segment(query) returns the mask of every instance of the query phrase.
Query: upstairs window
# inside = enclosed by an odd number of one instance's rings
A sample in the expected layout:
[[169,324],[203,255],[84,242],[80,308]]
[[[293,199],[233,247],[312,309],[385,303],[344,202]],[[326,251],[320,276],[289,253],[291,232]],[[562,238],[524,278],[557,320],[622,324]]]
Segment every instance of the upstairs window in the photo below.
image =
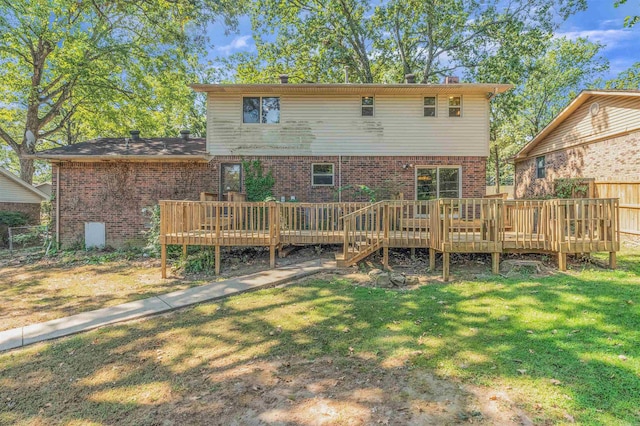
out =
[[312,186],[334,186],[334,164],[330,163],[324,163],[322,164],[312,164]]
[[427,96],[429,97],[424,97],[424,116],[427,117],[436,117],[436,112],[437,104],[436,97],[434,96]]
[[539,178],[545,178],[546,176],[546,163],[545,156],[541,156],[536,158],[535,163],[536,161],[536,177]]
[[263,124],[276,124],[280,122],[280,97],[243,97],[243,123],[254,124],[260,123]]
[[449,96],[448,102],[449,116],[450,117],[461,117],[461,111],[462,105],[461,96]]
[[373,117],[374,115],[374,97],[370,96],[368,97],[362,97],[361,100],[361,104],[362,116],[365,117]]

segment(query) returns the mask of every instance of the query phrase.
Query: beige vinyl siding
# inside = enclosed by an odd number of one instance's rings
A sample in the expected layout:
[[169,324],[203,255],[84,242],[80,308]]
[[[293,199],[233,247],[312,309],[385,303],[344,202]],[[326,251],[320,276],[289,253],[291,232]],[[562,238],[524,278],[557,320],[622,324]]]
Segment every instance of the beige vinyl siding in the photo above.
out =
[[41,203],[42,198],[21,185],[3,175],[0,174],[0,202],[21,203]]
[[[550,152],[563,149],[568,147],[612,137],[616,135],[640,129],[640,98],[635,97],[603,96],[592,96],[527,154],[528,157],[535,157]],[[591,115],[590,109],[594,102],[599,103],[599,112],[595,116]]]
[[[462,118],[448,118],[448,94],[438,94],[437,117],[423,117],[423,97],[430,95],[379,95],[375,97],[375,117],[361,117],[361,96],[369,95],[364,92],[360,95],[336,95],[326,96],[298,95],[281,95],[281,124],[242,124],[242,96],[209,93],[207,111],[207,151],[213,155],[418,155],[441,156],[488,156],[488,102],[484,95],[466,94],[462,96]],[[260,96],[260,93],[251,93],[244,96]]]

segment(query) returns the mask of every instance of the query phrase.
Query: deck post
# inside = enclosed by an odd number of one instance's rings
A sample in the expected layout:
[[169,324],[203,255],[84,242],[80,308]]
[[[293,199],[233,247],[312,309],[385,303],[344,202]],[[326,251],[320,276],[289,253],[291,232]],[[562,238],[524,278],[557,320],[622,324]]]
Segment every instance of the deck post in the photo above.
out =
[[215,260],[214,258],[215,264],[215,274],[218,275],[220,274],[220,267],[221,259],[220,261],[221,255],[221,246],[216,244],[215,247]]
[[443,252],[443,278],[444,282],[449,280],[450,270],[450,253],[448,252]]
[[433,248],[429,248],[429,268],[430,272],[434,272],[435,271],[436,255],[436,250]]
[[389,248],[388,246],[384,246],[382,250],[383,252],[383,268],[384,270],[388,270],[389,268]]
[[413,246],[410,250],[410,255],[412,260],[415,260],[416,252],[415,246],[414,248]]
[[500,253],[498,252],[493,252],[492,254],[491,252],[492,258],[492,273],[495,274],[499,274],[500,270]]
[[614,251],[610,252],[609,253],[609,268],[614,269],[616,269],[617,265],[617,261],[616,252]]
[[187,255],[187,244],[183,244],[183,246],[182,257],[186,259]]
[[271,269],[275,268],[275,258],[276,246],[272,244],[270,246],[270,267]]
[[165,244],[161,244],[161,276],[164,280],[167,276],[166,271],[166,246]]
[[567,269],[567,253],[563,252],[558,252],[558,267],[559,271],[566,271]]

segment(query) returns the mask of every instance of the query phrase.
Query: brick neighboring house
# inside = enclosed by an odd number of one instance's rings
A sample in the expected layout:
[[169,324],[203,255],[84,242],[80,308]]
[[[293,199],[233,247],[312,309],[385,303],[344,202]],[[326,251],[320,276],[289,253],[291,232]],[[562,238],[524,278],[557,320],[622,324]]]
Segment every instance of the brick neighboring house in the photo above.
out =
[[542,197],[553,193],[554,181],[559,178],[592,178],[598,181],[640,181],[640,90],[585,90],[578,95],[562,112],[515,156],[515,198],[533,198]]
[[364,185],[374,188],[386,188],[409,199],[426,199],[438,197],[482,197],[485,193],[485,167],[489,149],[489,102],[492,97],[509,89],[511,85],[489,84],[271,84],[243,85],[198,84],[193,89],[207,94],[207,138],[130,138],[100,139],[38,153],[36,157],[53,163],[53,193],[57,195],[54,207],[60,241],[64,246],[83,240],[85,222],[105,222],[107,246],[139,245],[147,220],[140,211],[161,199],[198,200],[200,191],[213,192],[224,200],[228,191],[245,191],[241,161],[259,159],[265,170],[272,170],[275,178],[274,195],[279,199],[313,202],[354,201],[353,194],[337,190],[350,185]]
[[40,219],[41,203],[48,200],[50,198],[35,187],[24,181],[17,176],[0,166],[0,211],[14,211],[23,213],[28,216],[30,224],[40,224]]

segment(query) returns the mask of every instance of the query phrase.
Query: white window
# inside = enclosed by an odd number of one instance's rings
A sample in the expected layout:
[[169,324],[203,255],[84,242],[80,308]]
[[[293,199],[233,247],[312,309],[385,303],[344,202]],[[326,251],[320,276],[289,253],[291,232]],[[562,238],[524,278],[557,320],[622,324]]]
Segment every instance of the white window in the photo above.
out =
[[449,96],[448,101],[449,117],[461,117],[462,107],[462,100],[461,96]]
[[334,186],[334,164],[330,163],[321,163],[317,164],[312,164],[312,186]]
[[424,116],[427,117],[436,117],[437,103],[437,97],[435,96],[426,96],[428,97],[424,97],[424,101],[423,105],[424,111]]
[[280,97],[243,97],[243,123],[266,124],[276,124],[280,122]]
[[374,115],[374,97],[372,96],[368,96],[366,97],[362,97],[361,100],[361,106],[362,116],[365,117],[373,117]]
[[458,166],[420,166],[416,168],[416,200],[428,200],[438,198],[461,198],[461,168]]

